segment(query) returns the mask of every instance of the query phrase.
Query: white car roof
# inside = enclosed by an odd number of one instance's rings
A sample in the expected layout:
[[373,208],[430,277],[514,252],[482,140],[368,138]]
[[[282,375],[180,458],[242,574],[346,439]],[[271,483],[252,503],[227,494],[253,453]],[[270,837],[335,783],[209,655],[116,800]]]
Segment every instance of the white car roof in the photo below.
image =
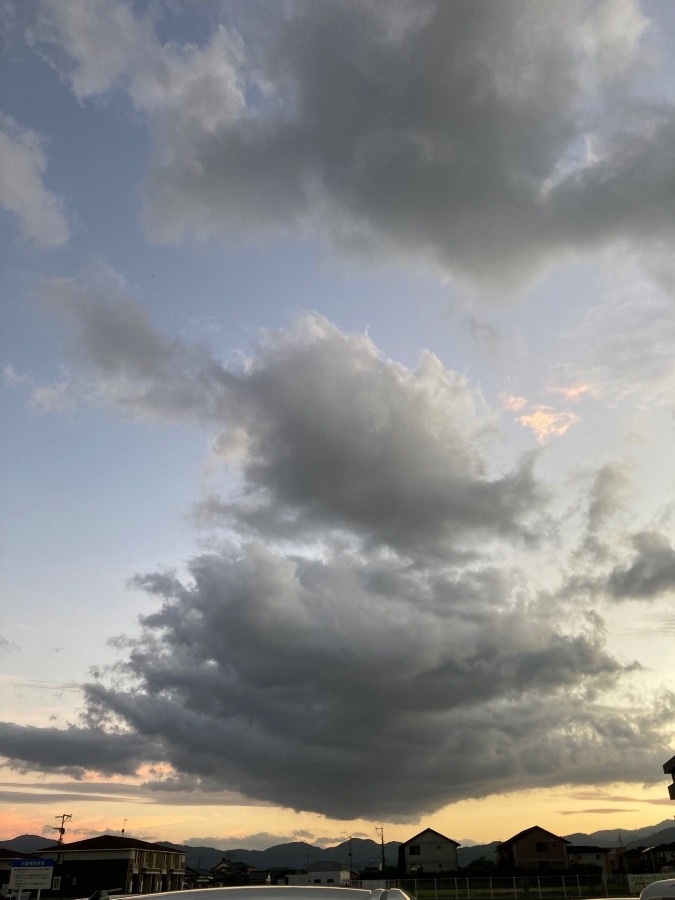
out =
[[645,887],[640,894],[640,900],[658,900],[658,898],[672,898],[675,900],[675,879],[664,879],[651,883]]
[[355,888],[312,885],[293,886],[289,885],[269,885],[265,886],[245,886],[200,888],[141,895],[144,900],[175,900],[182,897],[186,900],[409,900],[408,895],[396,887],[388,890],[378,889],[372,890]]

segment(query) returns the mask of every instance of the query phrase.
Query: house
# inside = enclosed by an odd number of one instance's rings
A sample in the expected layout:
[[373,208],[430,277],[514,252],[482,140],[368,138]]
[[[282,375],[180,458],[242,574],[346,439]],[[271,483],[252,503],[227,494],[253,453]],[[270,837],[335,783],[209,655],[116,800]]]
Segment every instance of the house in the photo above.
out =
[[646,848],[642,853],[649,858],[650,867],[652,871],[668,872],[675,870],[675,842],[661,844]]
[[211,870],[186,865],[184,872],[183,888],[202,888],[214,886],[214,879]]
[[52,890],[42,892],[47,897],[55,899],[88,896],[99,890],[136,894],[178,890],[182,889],[185,870],[185,854],[155,843],[151,843],[120,835],[105,835],[65,844],[56,844],[36,852],[34,856],[54,859],[55,863]]
[[287,880],[288,885],[322,885],[349,886],[353,877],[358,877],[346,866],[339,862],[325,861],[319,861],[308,865],[304,873],[288,875]]
[[592,866],[597,868],[606,877],[610,877],[612,873],[610,862],[610,850],[606,847],[602,847],[586,845],[575,846],[569,845],[567,851],[568,866],[571,868],[578,866]]
[[457,856],[457,850],[459,843],[447,837],[432,829],[427,828],[401,844],[398,851],[399,870],[407,874],[413,874],[419,872],[427,873],[457,871],[458,867]]
[[668,786],[669,795],[671,800],[675,800],[675,756],[674,756],[666,762],[663,766],[664,773],[672,775],[673,783]]
[[497,846],[496,851],[496,861],[498,865],[520,870],[537,871],[565,870],[568,866],[566,848],[569,842],[538,826],[534,826],[520,832]]
[[211,881],[212,885],[217,886],[230,886],[245,885],[249,883],[249,875],[254,869],[254,867],[242,862],[233,861],[224,856],[210,871],[212,876]]

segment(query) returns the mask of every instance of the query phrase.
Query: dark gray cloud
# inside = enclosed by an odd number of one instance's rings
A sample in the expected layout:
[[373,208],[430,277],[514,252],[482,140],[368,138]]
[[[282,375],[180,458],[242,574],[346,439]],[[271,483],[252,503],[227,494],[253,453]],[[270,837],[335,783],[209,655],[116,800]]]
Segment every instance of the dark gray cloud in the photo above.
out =
[[608,588],[614,599],[637,599],[652,600],[663,593],[675,591],[675,549],[667,538],[656,531],[643,531],[632,536],[634,555],[629,564],[615,567],[608,578]]
[[[131,742],[170,764],[202,790],[230,788],[257,800],[344,818],[362,816],[407,819],[460,798],[538,785],[644,778],[666,751],[658,732],[672,717],[675,698],[662,697],[659,709],[617,710],[604,696],[628,670],[604,650],[602,631],[592,619],[575,629],[532,596],[527,602],[506,577],[476,579],[443,577],[439,570],[389,566],[387,587],[369,562],[343,554],[331,559],[284,558],[257,544],[245,548],[192,560],[188,583],[163,574],[145,576],[138,581],[161,599],[161,609],[143,619],[143,636],[131,643],[114,681],[86,685],[89,723],[123,722]],[[88,751],[74,743],[71,735],[15,728],[14,744],[0,729],[0,751],[14,759],[29,759],[34,765],[76,764]],[[133,752],[123,759],[121,736],[113,734],[107,754],[125,772],[133,765]],[[99,734],[99,746],[105,749],[107,738]]]
[[[159,42],[151,17],[127,7],[114,15],[103,3],[44,4],[29,37],[63,74],[81,100],[122,89],[151,126],[155,147],[145,188],[145,224],[150,235],[161,242],[215,236],[237,241],[290,232],[320,235],[342,250],[368,258],[404,260],[505,287],[537,275],[567,256],[628,238],[633,241],[673,234],[673,113],[666,105],[639,103],[630,93],[631,81],[644,59],[649,24],[636,2],[541,4],[530,0],[361,3],[310,0],[280,5],[223,6],[222,22],[201,47]],[[630,124],[620,134],[615,131],[621,113]]]
[[[54,771],[137,772],[142,762],[159,764],[142,785],[143,796],[186,798],[225,795],[347,818],[364,816],[406,820],[457,799],[540,785],[641,780],[668,755],[661,733],[673,724],[675,700],[666,694],[652,710],[647,699],[633,709],[621,698],[620,684],[636,667],[614,658],[605,645],[604,622],[577,597],[542,591],[509,558],[517,547],[549,559],[555,527],[533,534],[547,500],[528,460],[510,471],[493,472],[490,449],[497,434],[495,418],[475,388],[428,353],[414,372],[382,357],[368,337],[346,334],[319,316],[307,316],[288,329],[263,335],[242,367],[228,370],[207,349],[157,334],[142,308],[109,272],[95,286],[62,279],[44,284],[43,296],[75,335],[73,372],[61,384],[35,388],[34,401],[91,403],[136,416],[198,423],[214,436],[212,455],[237,473],[239,486],[214,505],[236,542],[190,561],[185,580],[165,571],[139,576],[134,583],[156,597],[158,611],[143,618],[141,637],[118,642],[120,665],[86,687],[83,725],[65,730],[0,727],[0,752],[16,765]],[[589,534],[599,536],[616,513],[624,486],[621,466],[607,467],[596,476],[585,514]]]
[[25,764],[26,769],[39,769],[52,772],[62,772],[79,779],[89,770],[110,774],[132,774],[145,760],[156,758],[161,752],[160,747],[138,733],[122,732],[109,729],[104,731],[98,727],[80,727],[72,726],[65,729],[49,728],[0,722],[0,754]]

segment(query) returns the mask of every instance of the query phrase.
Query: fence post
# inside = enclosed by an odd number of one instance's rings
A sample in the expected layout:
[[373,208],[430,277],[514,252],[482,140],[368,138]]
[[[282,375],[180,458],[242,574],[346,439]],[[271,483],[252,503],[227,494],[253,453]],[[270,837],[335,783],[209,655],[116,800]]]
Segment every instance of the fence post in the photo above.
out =
[[581,897],[580,883],[579,876],[577,873],[576,877],[578,892],[578,896]]
[[437,880],[435,877],[434,882],[434,886],[435,900],[438,900],[438,895]]
[[565,875],[561,876],[563,888],[563,893],[565,898],[567,898],[565,876],[563,876]]
[[492,877],[490,876],[489,880],[490,890],[490,896],[491,900],[494,900],[493,887]]
[[467,900],[470,900],[470,891],[469,880],[467,877],[466,881],[467,893]]
[[454,880],[455,882],[455,892],[456,900],[458,900],[459,896],[458,891],[458,880],[455,876]]
[[541,900],[542,896],[541,887],[541,882],[539,874],[537,877],[538,892],[540,900]]
[[517,878],[513,877],[513,883],[514,897],[517,898],[517,892],[516,879]]

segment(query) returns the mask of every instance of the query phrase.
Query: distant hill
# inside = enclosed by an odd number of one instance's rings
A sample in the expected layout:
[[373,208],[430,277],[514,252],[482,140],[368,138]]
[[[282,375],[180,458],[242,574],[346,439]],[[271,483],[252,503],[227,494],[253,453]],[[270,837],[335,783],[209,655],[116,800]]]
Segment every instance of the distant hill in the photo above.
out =
[[602,830],[591,834],[577,833],[564,836],[573,844],[578,845],[591,844],[599,846],[617,846],[621,844],[630,849],[642,846],[673,842],[675,838],[675,827],[672,819],[667,819],[656,825],[632,830],[620,829]]
[[[303,869],[308,863],[331,859],[349,866],[350,841],[329,848],[320,848],[304,842],[294,842],[277,845],[265,850],[250,850],[243,848],[227,848],[220,850],[211,847],[182,845],[162,842],[165,846],[187,853],[187,865],[205,868],[215,865],[224,855],[231,860],[246,863],[258,869],[282,867]],[[371,865],[378,865],[381,859],[381,845],[373,840],[352,838],[351,844],[353,868],[359,870]],[[386,842],[385,847],[385,863],[393,866],[397,864],[399,842]]]
[[[257,869],[285,867],[302,870],[309,863],[330,859],[349,866],[351,843],[352,865],[355,870],[361,870],[369,866],[378,866],[381,859],[381,845],[374,840],[354,838],[329,848],[322,848],[303,842],[284,843],[262,850],[249,850],[244,848],[196,846],[166,842],[158,842],[169,848],[186,853],[186,861],[189,866],[200,868],[211,868],[224,857],[249,864]],[[573,845],[619,846],[619,842],[629,849],[641,846],[648,846],[675,841],[675,827],[671,818],[655,825],[633,830],[625,829],[602,830],[590,834],[580,833],[564,835]],[[22,835],[9,840],[0,840],[0,847],[23,853],[30,853],[54,844],[50,836]],[[462,868],[482,856],[492,861],[498,840],[485,844],[458,848],[458,862]],[[399,841],[385,842],[385,861],[388,866],[397,865]]]
[[482,857],[489,861],[494,861],[495,857],[495,849],[500,842],[494,841],[488,844],[482,845],[476,845],[464,847],[459,847],[457,851],[458,859],[458,863],[461,868],[466,867],[470,863]]
[[32,853],[37,850],[45,848],[51,845],[55,842],[53,838],[35,835],[25,834],[16,837],[10,840],[0,841],[0,847],[22,853]]

